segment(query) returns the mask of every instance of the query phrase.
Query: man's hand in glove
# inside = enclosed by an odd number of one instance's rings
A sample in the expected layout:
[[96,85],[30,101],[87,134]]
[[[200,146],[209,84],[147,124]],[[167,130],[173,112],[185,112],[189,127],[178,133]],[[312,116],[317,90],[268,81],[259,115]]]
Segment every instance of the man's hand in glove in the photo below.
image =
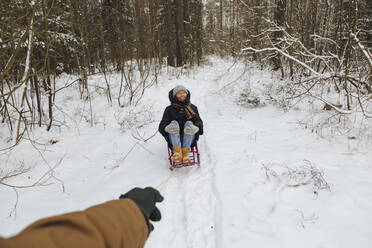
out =
[[154,228],[152,224],[151,224],[149,220],[154,221],[160,221],[161,219],[161,214],[159,210],[156,206],[157,201],[158,202],[162,202],[164,198],[163,197],[158,190],[155,189],[151,187],[146,187],[145,189],[139,188],[135,188],[122,195],[119,197],[120,199],[124,198],[128,198],[134,201],[140,209],[142,212],[145,218],[149,228],[149,234]]

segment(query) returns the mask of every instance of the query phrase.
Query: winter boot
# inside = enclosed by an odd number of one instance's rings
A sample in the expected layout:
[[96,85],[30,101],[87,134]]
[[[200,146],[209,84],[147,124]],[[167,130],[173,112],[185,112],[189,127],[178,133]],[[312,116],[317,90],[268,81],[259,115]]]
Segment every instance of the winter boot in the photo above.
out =
[[187,148],[182,148],[182,159],[183,163],[190,163],[191,161],[188,155],[189,151],[189,149]]
[[172,161],[176,164],[178,164],[182,162],[182,154],[181,147],[179,146],[175,146],[173,150]]

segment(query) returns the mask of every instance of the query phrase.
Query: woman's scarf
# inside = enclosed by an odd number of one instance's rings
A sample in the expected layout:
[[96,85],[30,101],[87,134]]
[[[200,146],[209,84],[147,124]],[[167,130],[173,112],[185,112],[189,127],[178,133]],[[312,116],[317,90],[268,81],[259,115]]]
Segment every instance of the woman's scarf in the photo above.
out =
[[192,119],[195,115],[195,113],[192,109],[191,107],[191,103],[190,103],[186,105],[182,105],[174,103],[172,103],[172,107],[173,106],[180,112],[178,113],[182,113],[186,115],[187,120],[188,120]]

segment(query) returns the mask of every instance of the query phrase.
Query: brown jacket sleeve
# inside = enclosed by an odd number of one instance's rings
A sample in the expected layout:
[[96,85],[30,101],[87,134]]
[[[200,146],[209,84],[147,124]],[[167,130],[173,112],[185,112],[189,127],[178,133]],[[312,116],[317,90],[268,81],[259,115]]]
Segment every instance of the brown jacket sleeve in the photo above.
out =
[[87,248],[143,248],[148,236],[148,228],[144,217],[141,211],[133,201],[129,199],[120,199],[111,201],[89,208],[84,211],[77,212],[61,215],[40,220],[32,224],[17,235],[8,239],[4,239],[0,238],[0,248],[7,248]]

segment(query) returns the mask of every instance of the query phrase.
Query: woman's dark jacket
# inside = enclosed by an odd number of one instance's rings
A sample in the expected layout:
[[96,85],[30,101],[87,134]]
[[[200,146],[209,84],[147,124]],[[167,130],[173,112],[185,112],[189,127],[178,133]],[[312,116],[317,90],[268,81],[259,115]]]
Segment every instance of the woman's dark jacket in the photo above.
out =
[[[171,123],[171,121],[175,120],[179,123],[181,140],[183,136],[184,126],[187,120],[185,113],[180,113],[178,109],[172,105],[169,105],[165,110],[161,121],[159,125],[159,132],[163,135],[167,142],[170,148],[171,146],[168,134],[165,130],[166,126]],[[198,140],[199,136],[203,134],[203,122],[200,117],[197,107],[191,103],[191,108],[195,113],[195,115],[191,120],[195,126],[199,127],[198,133],[196,133],[194,142],[193,142],[192,146],[195,146],[195,142]],[[190,93],[188,90],[187,98],[184,102],[180,102],[176,97],[173,97],[173,89],[169,93],[169,99],[172,104],[186,105],[190,103]]]

